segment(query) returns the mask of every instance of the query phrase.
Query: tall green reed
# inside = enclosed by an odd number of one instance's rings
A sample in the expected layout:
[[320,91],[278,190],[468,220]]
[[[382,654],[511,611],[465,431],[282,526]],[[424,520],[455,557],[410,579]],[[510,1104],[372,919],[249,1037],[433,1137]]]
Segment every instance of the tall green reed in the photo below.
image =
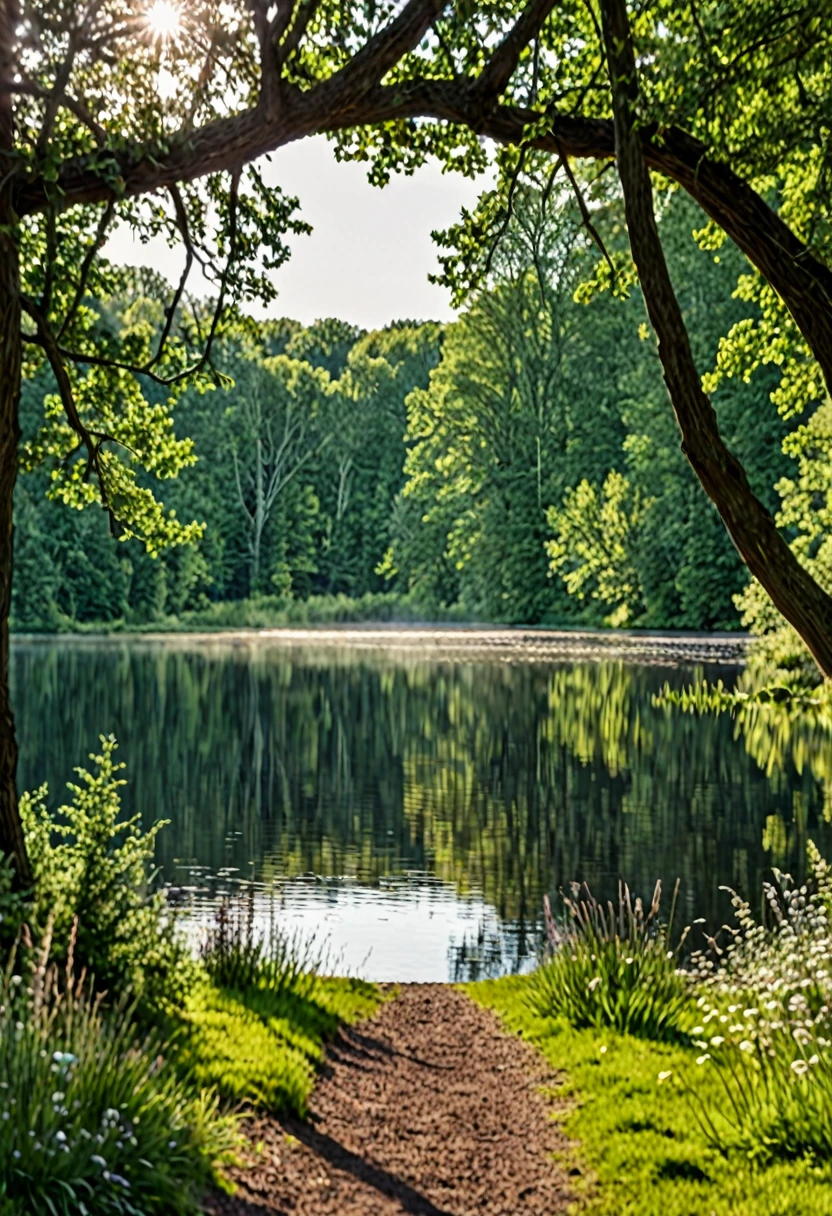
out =
[[210,979],[216,986],[238,990],[259,989],[278,997],[290,991],[302,995],[309,992],[321,968],[323,957],[314,940],[287,933],[278,922],[274,898],[269,901],[267,922],[259,926],[256,915],[256,892],[252,885],[242,898],[222,900],[216,911],[214,921],[200,947],[200,958]]
[[627,885],[620,882],[617,903],[598,901],[586,885],[573,884],[571,897],[565,896],[566,921],[557,925],[546,899],[547,929],[550,956],[536,972],[530,997],[537,1012],[545,1016],[561,1016],[577,1027],[606,1027],[651,1039],[672,1040],[682,1037],[691,1012],[690,986],[678,967],[686,933],[675,947],[671,946],[672,925],[678,889],[677,883],[668,924],[661,920],[661,883],[657,882],[650,905],[646,908],[640,898],[633,898]]

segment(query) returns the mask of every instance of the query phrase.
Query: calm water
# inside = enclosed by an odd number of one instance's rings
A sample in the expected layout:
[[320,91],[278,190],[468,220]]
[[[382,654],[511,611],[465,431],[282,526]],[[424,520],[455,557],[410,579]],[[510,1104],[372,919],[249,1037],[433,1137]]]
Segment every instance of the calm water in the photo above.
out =
[[162,816],[172,822],[159,838],[158,861],[168,882],[191,891],[197,916],[206,916],[220,893],[245,877],[274,891],[286,923],[327,939],[339,966],[372,978],[433,980],[499,973],[529,965],[539,944],[542,896],[573,880],[587,880],[599,895],[613,894],[620,876],[646,895],[660,876],[668,887],[680,877],[684,915],[717,921],[727,910],[721,884],[753,893],[770,865],[800,869],[807,836],[832,855],[829,739],[760,712],[743,724],[655,708],[651,699],[666,680],[679,685],[704,676],[734,680],[737,668],[658,667],[613,661],[518,662],[335,648],[297,649],[264,642],[252,646],[59,641],[16,644],[13,661],[23,787],[48,782],[54,799],[102,733],[115,732],[127,770],[126,807],[149,823]]

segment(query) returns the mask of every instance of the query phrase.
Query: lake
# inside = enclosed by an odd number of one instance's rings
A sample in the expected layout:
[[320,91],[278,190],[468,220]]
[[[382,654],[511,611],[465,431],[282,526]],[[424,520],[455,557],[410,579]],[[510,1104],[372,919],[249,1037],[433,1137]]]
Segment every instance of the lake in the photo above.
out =
[[533,965],[540,942],[543,898],[575,880],[588,882],[597,895],[614,896],[620,877],[648,898],[658,877],[668,894],[679,877],[682,918],[704,917],[715,926],[728,912],[725,884],[753,896],[771,865],[801,871],[807,838],[832,854],[829,740],[762,708],[740,723],[727,716],[703,718],[653,705],[660,687],[719,677],[731,684],[741,669],[736,663],[703,663],[707,644],[618,652],[577,639],[546,647],[512,633],[506,646],[455,635],[390,637],[357,631],[278,637],[15,640],[12,688],[18,715],[23,789],[48,782],[53,802],[102,734],[115,733],[126,766],[125,811],[172,821],[157,840],[161,874],[194,909],[193,925],[206,921],[222,895],[248,881],[256,884],[258,916],[274,903],[284,925],[327,942],[331,967],[374,979],[451,980],[504,973]]

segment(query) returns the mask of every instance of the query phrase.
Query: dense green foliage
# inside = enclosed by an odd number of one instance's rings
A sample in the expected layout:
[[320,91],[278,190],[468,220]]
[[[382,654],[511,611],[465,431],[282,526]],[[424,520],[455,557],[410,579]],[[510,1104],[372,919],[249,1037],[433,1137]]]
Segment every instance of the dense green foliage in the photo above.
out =
[[[198,520],[200,540],[166,549],[162,556],[149,555],[137,540],[115,541],[97,513],[68,514],[43,495],[50,482],[43,469],[22,480],[18,489],[17,570],[14,617],[19,628],[53,628],[75,622],[147,622],[209,608],[211,603],[271,594],[284,608],[291,597],[303,599],[313,592],[358,597],[384,589],[383,579],[374,572],[387,546],[387,520],[402,480],[405,397],[423,383],[439,355],[440,333],[436,326],[400,325],[382,333],[362,335],[334,321],[307,330],[288,322],[263,327],[255,342],[241,338],[226,349],[226,365],[237,375],[233,388],[184,392],[177,410],[178,427],[192,438],[201,459],[168,489],[167,502],[182,517]],[[23,426],[34,427],[42,391],[34,381],[27,388]]]
[[[515,197],[515,217],[497,251],[490,276],[457,323],[445,328],[404,323],[367,335],[332,320],[305,329],[288,320],[249,327],[224,343],[224,363],[234,383],[181,391],[175,412],[177,430],[188,437],[188,461],[166,491],[166,503],[193,526],[157,556],[135,539],[116,541],[96,513],[66,514],[55,501],[47,470],[32,471],[19,485],[14,621],[20,629],[163,622],[234,623],[217,605],[272,597],[261,623],[279,624],[297,601],[329,596],[405,595],[426,616],[453,612],[494,621],[633,624],[651,627],[732,628],[739,623],[733,600],[746,581],[741,562],[681,452],[653,344],[645,339],[637,290],[624,300],[582,289],[595,266],[576,209],[561,197],[529,185]],[[703,218],[690,203],[673,196],[662,214],[662,229],[703,373],[714,365],[721,335],[744,317],[754,319],[757,305],[730,299],[741,263],[731,250],[715,259],[690,237]],[[715,397],[725,435],[743,460],[758,493],[775,505],[774,485],[790,467],[779,447],[786,430],[766,402],[774,380],[761,370],[747,381],[726,380]],[[25,389],[24,428],[34,435],[44,385],[36,377]],[[618,204],[599,197],[598,207],[611,223]]]
[[35,933],[50,937],[52,957],[65,961],[71,948],[80,964],[89,970],[99,990],[119,994],[129,991],[144,1003],[181,1003],[193,972],[162,893],[153,891],[155,838],[165,821],[159,821],[147,832],[142,831],[139,815],[121,818],[120,767],[114,760],[115,740],[102,738],[102,754],[91,757],[96,771],[78,769],[79,783],[69,785],[72,801],[53,812],[47,808],[48,791],[45,786],[21,799],[21,813],[35,884],[26,916]]

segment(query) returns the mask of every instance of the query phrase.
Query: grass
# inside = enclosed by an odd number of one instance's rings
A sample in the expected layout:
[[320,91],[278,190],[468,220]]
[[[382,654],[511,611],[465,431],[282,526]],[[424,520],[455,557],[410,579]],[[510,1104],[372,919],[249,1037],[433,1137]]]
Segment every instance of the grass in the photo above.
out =
[[[531,1041],[563,1077],[554,1096],[562,1106],[562,1126],[573,1145],[567,1157],[577,1195],[575,1210],[587,1216],[736,1216],[832,1216],[832,1165],[813,1165],[810,1161],[782,1162],[760,1167],[738,1154],[722,1155],[711,1147],[697,1122],[684,1086],[686,1079],[700,1086],[720,1085],[711,1072],[696,1068],[697,1049],[646,1041],[613,1031],[593,1028],[578,1030],[534,1012],[530,1002],[533,977],[512,977],[463,986],[472,999],[498,1013],[508,1028]],[[713,1098],[725,1101],[722,1089]],[[672,1074],[661,1084],[659,1074]]]
[[163,1060],[165,1044],[160,1036],[143,1034],[126,999],[110,1009],[68,967],[61,972],[48,960],[49,934],[42,947],[25,960],[24,970],[13,970],[23,938],[19,940],[0,979],[0,1216],[139,1216],[193,1216],[217,1168],[234,1156],[238,1139],[234,1121],[221,1113],[215,1096],[196,1089]]
[[225,1101],[285,1113],[304,1114],[326,1042],[334,1037],[341,1023],[351,1023],[371,1014],[382,998],[378,987],[353,978],[328,978],[320,974],[326,960],[314,940],[306,941],[281,930],[272,900],[266,925],[257,923],[255,892],[251,887],[243,897],[223,902],[216,911],[214,923],[200,949],[203,980],[194,986],[186,1003],[180,1060],[185,1071],[198,1086],[210,1086]]
[[340,1023],[350,1024],[370,1015],[383,999],[378,988],[359,980],[312,977],[302,993],[292,990],[276,993],[255,985],[241,989],[219,987],[208,982],[198,985],[189,998],[184,1015],[187,1032],[179,1062],[197,1085],[214,1088],[224,1101],[285,1113],[304,1114],[315,1080],[316,1068],[323,1061],[324,1045],[336,1034]]
[[303,600],[271,595],[257,595],[244,600],[207,602],[201,607],[177,615],[163,614],[147,620],[129,616],[106,621],[79,621],[63,616],[50,617],[41,624],[29,624],[24,628],[11,623],[15,633],[77,633],[81,634],[216,631],[243,629],[266,629],[371,622],[399,623],[464,622],[471,618],[461,607],[431,604],[397,592],[368,592],[357,598],[342,593],[315,595]]
[[640,898],[633,899],[626,884],[619,884],[618,902],[600,903],[585,885],[575,887],[571,897],[564,898],[569,919],[561,927],[554,922],[546,900],[547,932],[552,947],[551,956],[536,971],[530,995],[534,1007],[541,1016],[561,1016],[576,1028],[610,1026],[623,1033],[636,1034],[653,1040],[678,1041],[686,1037],[685,1030],[693,1026],[690,987],[677,968],[685,934],[675,949],[671,949],[673,912],[667,927],[660,922],[661,886],[658,882],[650,905],[645,907]]

